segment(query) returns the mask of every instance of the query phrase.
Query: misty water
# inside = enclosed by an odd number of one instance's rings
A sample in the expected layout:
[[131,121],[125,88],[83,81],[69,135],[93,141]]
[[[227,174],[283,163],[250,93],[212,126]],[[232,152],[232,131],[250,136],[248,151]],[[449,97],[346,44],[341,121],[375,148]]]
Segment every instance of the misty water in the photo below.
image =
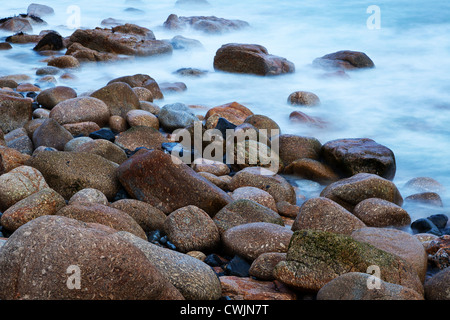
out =
[[[450,18],[450,2],[439,0],[356,1],[315,0],[277,1],[255,0],[238,1],[222,0],[209,0],[210,6],[189,8],[175,6],[175,0],[129,1],[39,1],[54,8],[55,15],[43,18],[49,25],[34,28],[33,34],[50,29],[58,31],[62,36],[69,36],[75,29],[73,15],[79,9],[80,28],[96,28],[104,18],[112,18],[146,27],[153,31],[157,39],[170,39],[176,35],[199,40],[204,49],[175,50],[171,56],[162,58],[140,58],[111,64],[85,64],[76,74],[78,80],[58,84],[72,86],[79,94],[101,88],[112,78],[140,73],[148,74],[158,82],[184,82],[188,88],[185,92],[165,96],[164,100],[155,102],[161,106],[176,102],[212,107],[235,101],[247,106],[255,113],[269,116],[277,122],[285,133],[317,137],[322,143],[339,138],[370,138],[390,148],[395,153],[397,168],[394,181],[404,198],[412,193],[403,187],[407,181],[415,177],[432,177],[450,191],[450,75]],[[296,73],[273,77],[263,77],[215,72],[213,66],[214,53],[222,45],[230,42],[259,44],[265,46],[271,54],[284,57],[295,64]],[[324,71],[312,67],[311,63],[315,58],[340,50],[364,51],[375,63],[375,69],[348,72],[350,79],[323,77]],[[161,27],[171,13],[181,16],[213,16],[229,19],[238,19],[249,22],[250,28],[213,36],[191,29],[173,32]],[[35,80],[35,68],[45,66],[44,57],[31,50],[34,44],[24,44],[0,53],[0,75],[27,74]],[[289,106],[287,102],[288,95],[297,90],[312,91],[320,97],[321,105],[313,108]],[[317,128],[289,122],[289,114],[296,109],[326,121],[328,125],[324,128]],[[25,13],[29,2],[2,1],[0,16],[5,17]],[[185,67],[202,69],[210,72],[205,77],[197,78],[180,77],[172,72]],[[322,186],[308,181],[296,180],[301,192],[308,196],[318,195]],[[369,6],[378,6],[379,12],[378,28],[368,22],[373,13],[367,11]],[[436,211],[445,214],[450,195],[446,191],[440,193],[445,207]],[[413,211],[409,214],[413,220],[432,211]],[[0,37],[5,38],[10,33],[0,32]],[[204,114],[206,110],[198,110],[198,114]],[[132,7],[139,10],[125,10]]]

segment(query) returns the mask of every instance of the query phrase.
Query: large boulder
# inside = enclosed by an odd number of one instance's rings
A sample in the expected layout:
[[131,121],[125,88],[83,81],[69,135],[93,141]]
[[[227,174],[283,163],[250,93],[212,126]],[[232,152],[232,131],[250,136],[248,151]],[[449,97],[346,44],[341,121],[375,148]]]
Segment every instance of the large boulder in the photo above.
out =
[[0,130],[6,134],[15,129],[22,127],[29,121],[32,119],[32,112],[33,112],[31,99],[13,96],[0,93]]
[[5,300],[19,299],[36,300],[148,300],[183,299],[182,295],[168,281],[138,248],[118,235],[115,230],[98,224],[86,223],[64,217],[47,215],[35,219],[18,229],[8,240],[0,251],[0,299]]
[[45,119],[43,123],[33,132],[32,139],[34,147],[37,148],[41,146],[46,147],[53,148],[60,151],[64,150],[64,146],[73,138],[72,134],[65,128],[52,118],[48,118],[50,119]]
[[233,200],[222,190],[197,173],[178,159],[158,150],[153,150],[136,154],[120,165],[118,169],[118,176],[119,180],[126,190],[133,198],[150,203],[157,208],[168,214],[182,207],[193,205],[198,207],[213,216],[223,207]]
[[101,100],[109,107],[110,113],[112,115],[118,115],[124,118],[126,118],[127,113],[131,110],[139,109],[140,105],[138,97],[131,87],[131,86],[126,83],[122,82],[114,82],[97,90],[90,94],[90,96]]
[[163,25],[165,29],[174,30],[182,30],[188,27],[190,27],[196,30],[202,31],[208,34],[219,34],[225,32],[242,29],[247,27],[250,25],[246,22],[241,20],[231,20],[217,17],[213,16],[192,16],[190,17],[178,16],[174,14],[170,14],[166,20]]
[[252,44],[240,44],[230,43],[224,45],[218,49],[214,58],[214,68],[217,70],[234,73],[254,74],[263,76],[270,75],[278,75],[286,73],[291,73],[295,72],[295,67],[293,63],[284,58],[272,55],[269,54],[266,48],[260,45]]
[[179,103],[175,103],[173,104],[169,104],[162,107],[158,115],[159,121],[161,125],[166,131],[171,132],[175,130],[187,127],[195,122],[199,120],[186,104]]
[[327,69],[340,69],[349,70],[365,68],[374,68],[375,66],[373,62],[365,53],[356,51],[347,50],[339,51],[322,56],[324,57],[317,58],[313,61],[313,65],[319,67]]
[[374,227],[390,227],[388,226],[401,227],[408,226],[411,222],[410,216],[406,210],[399,206],[389,201],[376,198],[370,198],[362,201],[356,205],[353,211],[353,214],[363,221],[367,226]]
[[154,99],[162,99],[163,95],[159,86],[157,82],[153,78],[146,74],[134,74],[136,75],[124,76],[113,79],[108,82],[108,85],[115,82],[124,82],[128,84],[133,88],[138,87],[142,87],[147,89],[151,91]]
[[78,29],[69,37],[69,45],[73,43],[79,43],[85,47],[96,51],[135,56],[150,56],[164,54],[171,54],[173,49],[169,43],[160,40],[156,40],[152,31],[145,28],[130,24],[126,24],[115,27],[111,29],[104,28],[86,29]]
[[301,205],[299,214],[296,217],[292,226],[293,231],[306,229],[326,231],[331,232],[350,235],[354,231],[366,226],[362,221],[337,203],[327,198],[321,197],[309,199]]
[[341,173],[343,177],[347,177],[352,176],[358,173],[369,173],[376,174],[384,178],[391,180],[394,178],[396,170],[396,163],[394,153],[389,148],[377,143],[371,139],[363,138],[361,139],[340,139],[327,142],[322,147],[322,155],[326,163],[335,170]]
[[400,206],[403,204],[403,199],[399,191],[394,183],[375,174],[365,173],[359,173],[351,177],[339,180],[329,185],[321,192],[320,196],[328,198],[336,202],[351,212],[353,212],[355,206],[362,201],[371,198],[379,198],[391,202]]
[[286,260],[279,263],[274,270],[275,278],[301,291],[308,291],[317,292],[330,281],[345,273],[352,272],[368,272],[373,269],[379,271],[380,279],[387,282],[398,284],[414,290],[423,295],[423,286],[416,271],[408,262],[397,256],[377,248],[367,243],[356,241],[351,236],[321,231],[297,230],[292,237],[287,252]]
[[65,86],[56,86],[51,88],[46,89],[40,92],[36,98],[36,101],[45,108],[50,110],[60,102],[68,99],[77,98],[77,93],[73,88]]
[[119,190],[120,185],[116,175],[118,165],[96,154],[59,151],[43,151],[34,155],[27,161],[27,165],[37,169],[41,172],[50,187],[56,191],[68,200],[77,192],[85,188],[93,188],[103,192],[108,199],[112,200]]
[[210,266],[199,260],[186,254],[158,246],[126,232],[118,232],[117,235],[133,244],[143,252],[147,258],[170,283],[179,290],[185,299],[192,300],[216,300],[220,298],[221,294],[221,287],[218,278]]
[[51,109],[49,117],[55,120],[61,125],[68,124],[86,122],[95,122],[98,126],[102,127],[108,123],[111,111],[109,106],[101,100],[94,97],[78,97],[64,100],[60,102]]

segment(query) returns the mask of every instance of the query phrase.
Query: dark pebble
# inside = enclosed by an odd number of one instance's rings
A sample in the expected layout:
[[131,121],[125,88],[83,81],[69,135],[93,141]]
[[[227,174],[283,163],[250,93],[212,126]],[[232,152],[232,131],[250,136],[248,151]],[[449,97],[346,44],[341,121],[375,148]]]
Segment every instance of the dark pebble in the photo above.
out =
[[147,234],[148,241],[154,243],[159,242],[159,241],[161,237],[161,232],[159,230],[155,230],[150,232]]
[[427,217],[428,221],[429,220],[437,227],[440,229],[442,229],[446,227],[448,220],[448,216],[444,214],[437,214]]
[[115,134],[110,129],[102,128],[102,129],[95,131],[89,134],[89,138],[90,137],[93,139],[104,139],[113,142],[115,141]]
[[208,255],[207,255],[204,261],[207,264],[212,267],[218,267],[223,265],[224,263],[224,262],[218,255],[214,254],[210,254]]
[[242,277],[249,277],[249,274],[250,264],[245,260],[239,256],[235,255],[225,267],[225,271],[228,275]]
[[222,134],[222,135],[226,140],[226,130],[229,129],[234,130],[237,126],[226,119],[221,117],[220,117],[217,122],[215,129],[219,130]]
[[173,250],[177,250],[176,246],[169,241],[167,240],[165,244],[167,248]]
[[167,243],[168,239],[167,240],[167,236],[164,236],[159,239],[159,243],[163,244],[163,245]]
[[428,233],[440,236],[442,235],[442,233],[438,228],[431,220],[425,218],[421,218],[419,219],[414,221],[411,225],[411,229],[416,233]]

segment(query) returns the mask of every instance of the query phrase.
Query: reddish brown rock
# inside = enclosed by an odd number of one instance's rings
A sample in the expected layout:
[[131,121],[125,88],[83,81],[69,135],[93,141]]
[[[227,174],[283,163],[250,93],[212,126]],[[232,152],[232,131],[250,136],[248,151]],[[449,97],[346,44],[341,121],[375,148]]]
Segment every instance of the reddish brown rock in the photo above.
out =
[[53,215],[66,205],[64,198],[52,189],[47,188],[39,191],[23,199],[7,209],[1,217],[1,225],[6,229],[12,232],[16,230],[23,225],[40,216],[47,215]]
[[289,116],[289,120],[294,123],[300,123],[304,124],[321,128],[323,128],[326,126],[326,122],[319,118],[310,116],[302,112],[298,111],[292,111]]
[[138,109],[140,105],[138,96],[136,95],[131,86],[126,83],[122,82],[114,82],[110,84],[97,90],[90,94],[90,97],[96,98],[101,100],[109,107],[111,115],[118,115],[126,118],[127,113],[131,110]]
[[340,139],[327,142],[322,147],[322,154],[324,161],[337,171],[344,177],[348,177],[362,172],[376,174],[384,178],[391,180],[394,178],[396,170],[396,163],[394,153],[387,147],[377,143],[371,139],[364,138],[360,139]]
[[149,149],[161,149],[161,144],[168,141],[159,131],[153,128],[145,126],[135,126],[137,127],[132,127],[125,131],[118,134],[115,139],[114,143],[123,149],[133,151],[139,148],[143,147]]
[[261,189],[254,187],[241,187],[234,190],[231,196],[234,200],[245,199],[252,200],[276,212],[277,210],[276,204],[274,198],[267,192]]
[[151,91],[154,99],[163,99],[163,95],[161,91],[157,82],[153,78],[148,75],[144,74],[135,74],[135,75],[119,77],[112,80],[107,83],[110,84],[116,82],[124,82],[128,84],[133,88],[138,87],[143,87]]
[[288,103],[292,105],[309,106],[315,106],[320,105],[320,101],[319,97],[315,94],[311,92],[305,91],[297,91],[292,93],[291,93],[288,98]]
[[217,70],[235,73],[239,73],[254,74],[263,76],[270,75],[278,75],[286,73],[291,73],[295,72],[295,67],[293,63],[284,58],[272,55],[269,54],[266,48],[260,45],[246,44],[238,44],[230,43],[224,45],[218,49],[214,58],[214,68]]
[[292,231],[311,229],[350,235],[354,231],[366,226],[363,222],[347,210],[328,198],[319,197],[317,198],[312,198],[303,203],[299,212],[292,226]]
[[[15,232],[0,251],[0,299],[5,300],[17,299],[36,300],[146,300],[185,299],[156,268],[137,247],[116,234],[116,230],[97,224],[86,223],[60,216],[44,216],[33,220]],[[77,274],[81,277],[78,283],[74,278]]]
[[4,134],[6,134],[15,129],[22,127],[29,121],[32,119],[32,99],[17,97],[0,93],[0,130],[2,130]]
[[286,253],[268,252],[269,253],[264,253],[260,255],[253,261],[249,270],[249,274],[254,277],[261,280],[275,280],[275,277],[273,275],[273,270],[278,263],[286,259]]
[[283,134],[276,137],[272,138],[272,144],[277,143],[279,147],[279,156],[285,166],[290,165],[293,161],[304,158],[318,160],[320,156],[320,152],[322,145],[319,140],[313,137],[300,136],[296,135],[288,134]]
[[141,227],[145,232],[156,230],[162,231],[164,227],[164,222],[167,216],[160,210],[145,202],[134,199],[122,199],[114,202],[110,204],[110,206],[121,211],[125,212],[133,218]]
[[55,213],[56,215],[74,219],[88,223],[97,223],[105,225],[116,230],[129,232],[145,240],[148,240],[144,231],[133,218],[126,213],[120,210],[111,207],[96,203],[76,203],[65,206]]
[[368,227],[384,227],[393,226],[398,227],[407,226],[411,223],[411,219],[407,211],[394,203],[381,199],[373,198],[369,198],[358,203],[353,210],[353,214],[363,221]]
[[29,32],[33,29],[31,24],[29,20],[21,17],[15,17],[8,19],[0,24],[0,29],[2,29],[6,31],[10,31],[15,33],[22,32]]
[[78,97],[65,100],[59,103],[54,107],[52,109],[50,113],[50,117],[57,121],[60,125],[87,122],[96,122],[101,128],[108,123],[110,115],[110,110],[109,106],[99,99],[92,97]]
[[63,124],[63,127],[73,135],[71,136],[83,136],[87,137],[91,133],[97,131],[101,129],[99,125],[97,123],[90,121],[85,121],[87,122],[82,122]]
[[443,203],[441,198],[439,194],[435,192],[421,192],[423,193],[419,193],[408,196],[405,198],[405,202],[409,202],[422,204],[439,207],[443,207]]
[[119,164],[119,165],[128,159],[126,154],[124,150],[117,145],[112,142],[108,140],[102,139],[94,139],[96,140],[89,141],[80,145],[76,147],[73,151],[78,152],[83,152],[97,154],[108,160],[113,162]]
[[213,122],[209,127],[214,128],[219,118],[219,117],[224,118],[235,125],[239,125],[243,123],[249,116],[253,115],[253,112],[243,105],[236,102],[230,103],[214,107],[208,110],[205,116],[205,121],[208,121],[209,118],[214,117]]
[[310,180],[315,181],[323,185],[327,185],[333,182],[336,182],[340,177],[328,166],[319,161],[313,159],[303,158],[294,161],[284,168],[283,173],[288,174],[292,174],[299,177]]
[[118,168],[118,177],[121,183],[130,195],[139,200],[147,202],[166,213],[170,213],[179,208],[190,205],[194,205],[205,211],[212,216],[228,203],[231,202],[231,198],[222,190],[201,176],[179,160],[161,151],[155,150],[136,154],[126,161]]
[[313,62],[313,65],[319,67],[327,69],[340,69],[349,70],[365,68],[374,68],[375,66],[373,62],[365,53],[356,51],[344,50],[325,55],[323,57],[315,59]]
[[10,171],[13,169],[18,167],[22,165],[27,161],[30,156],[26,154],[24,154],[14,149],[3,146],[0,146],[0,175],[1,175]]
[[297,294],[281,282],[277,281],[261,281],[250,278],[245,278],[233,276],[223,276],[219,278],[222,289],[222,296],[230,297],[230,300],[283,300],[297,300]]
[[63,55],[65,56],[54,57],[56,58],[51,58],[47,63],[48,66],[52,66],[57,67],[63,69],[67,69],[67,68],[71,69],[80,67],[80,63],[75,57],[68,55]]
[[177,249],[184,253],[195,250],[207,252],[212,252],[213,250],[218,248],[220,241],[220,235],[217,227],[209,215],[201,209],[193,205],[189,205],[178,209],[168,215],[164,222],[164,231],[167,235],[169,240],[175,245]]
[[41,146],[53,148],[62,151],[67,142],[73,139],[73,137],[71,133],[52,118],[49,118],[44,121],[36,130],[34,130],[32,138],[35,149],[36,148]]
[[78,97],[75,90],[69,87],[63,86],[57,86],[44,90],[36,97],[36,101],[45,108],[51,109],[59,103],[65,100]]
[[137,126],[146,126],[159,130],[159,126],[160,126],[159,122],[158,117],[147,111],[141,110],[130,110],[126,115],[126,119],[130,127]]

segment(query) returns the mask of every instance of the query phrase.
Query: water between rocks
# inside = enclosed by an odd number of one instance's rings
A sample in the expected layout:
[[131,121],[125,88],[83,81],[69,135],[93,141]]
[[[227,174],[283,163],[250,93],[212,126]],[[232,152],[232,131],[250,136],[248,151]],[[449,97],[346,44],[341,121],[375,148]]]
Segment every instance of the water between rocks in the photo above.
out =
[[[396,155],[397,171],[394,181],[404,197],[410,194],[404,187],[405,182],[415,177],[425,176],[434,178],[450,190],[450,85],[449,77],[450,63],[450,21],[446,13],[450,12],[450,2],[435,0],[364,1],[352,0],[341,1],[327,0],[270,1],[262,0],[231,1],[227,0],[209,0],[210,6],[188,8],[176,6],[175,0],[129,1],[39,1],[54,8],[55,15],[43,17],[48,25],[40,27],[34,26],[33,35],[43,30],[56,30],[63,36],[68,36],[74,31],[79,19],[80,28],[96,28],[104,18],[112,18],[146,27],[153,31],[157,39],[170,39],[176,35],[199,40],[205,48],[187,51],[175,50],[169,58],[141,58],[113,64],[86,64],[76,73],[78,80],[67,83],[79,93],[98,89],[115,77],[140,73],[148,74],[158,82],[184,82],[188,88],[185,92],[166,96],[160,105],[177,102],[212,107],[237,100],[255,113],[267,115],[280,125],[282,132],[317,137],[322,143],[339,138],[370,138],[392,149]],[[232,42],[260,44],[266,47],[269,53],[287,58],[295,64],[296,73],[275,77],[262,77],[214,72],[213,61],[216,50],[223,44]],[[365,52],[374,62],[377,68],[349,73],[350,79],[322,78],[324,71],[312,68],[311,63],[315,58],[343,49]],[[161,26],[171,13],[181,16],[214,16],[247,21],[251,26],[244,30],[212,35],[190,29],[179,31],[166,30]],[[28,74],[35,80],[35,69],[44,65],[43,57],[32,51],[34,44],[15,45],[12,50],[0,51],[0,76],[11,74]],[[320,97],[321,105],[313,108],[300,108],[287,105],[288,94],[298,90],[311,91]],[[294,109],[325,120],[329,124],[321,129],[291,123],[288,116]],[[0,16],[5,17],[25,13],[29,3],[9,1],[2,4]],[[190,67],[210,71],[205,77],[191,78],[174,75],[175,70]],[[323,187],[313,182],[297,180],[300,190],[308,196],[318,195]],[[370,5],[379,10],[378,28],[372,28]],[[445,205],[450,200],[448,192],[441,192],[444,208],[439,212],[446,213]],[[411,211],[412,221],[422,216]],[[1,39],[11,34],[0,30]]]

